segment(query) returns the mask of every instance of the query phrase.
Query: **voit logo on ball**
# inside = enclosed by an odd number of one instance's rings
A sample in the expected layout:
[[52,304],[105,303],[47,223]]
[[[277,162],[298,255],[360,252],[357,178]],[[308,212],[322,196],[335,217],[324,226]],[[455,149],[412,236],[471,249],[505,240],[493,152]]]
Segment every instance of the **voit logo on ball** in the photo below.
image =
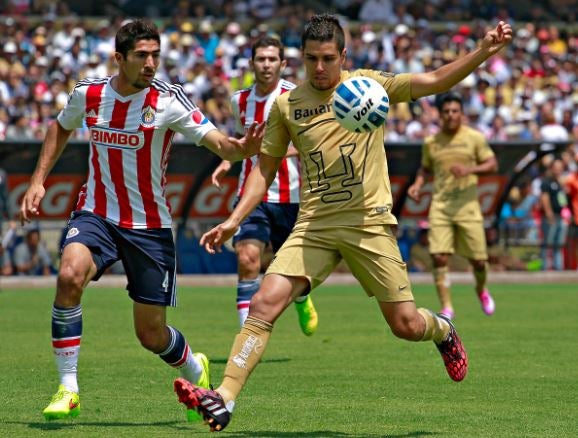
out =
[[383,86],[372,78],[361,76],[350,78],[342,82],[335,91],[333,102],[333,108],[337,122],[346,129],[353,132],[360,133],[373,131],[385,123],[389,109],[389,98]]

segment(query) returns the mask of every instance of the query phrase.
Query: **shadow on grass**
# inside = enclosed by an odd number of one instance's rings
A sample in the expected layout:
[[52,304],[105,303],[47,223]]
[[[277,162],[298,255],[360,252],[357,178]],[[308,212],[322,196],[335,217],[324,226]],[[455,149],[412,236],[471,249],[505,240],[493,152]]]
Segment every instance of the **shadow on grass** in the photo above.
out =
[[299,432],[294,431],[290,432],[282,432],[260,431],[258,432],[251,432],[237,433],[235,432],[227,434],[228,438],[258,437],[263,438],[289,438],[293,437],[316,438],[337,438],[341,437],[346,438],[410,438],[425,437],[439,434],[436,432],[418,431],[399,434],[371,434],[365,433],[361,434],[332,431],[321,431]]
[[143,422],[84,422],[76,420],[62,419],[64,420],[56,420],[52,422],[31,422],[7,421],[2,424],[12,424],[16,425],[27,426],[32,429],[47,431],[54,431],[64,429],[71,429],[71,428],[91,426],[102,428],[115,427],[177,427],[183,423],[179,421]]
[[[364,434],[333,431],[326,430],[324,431],[315,431],[303,432],[293,431],[289,432],[277,431],[267,431],[233,432],[225,434],[230,438],[253,438],[258,435],[261,438],[290,438],[294,437],[313,438],[415,438],[433,436],[439,434],[437,432],[417,431],[398,434],[374,434],[362,433]],[[4,423],[26,426],[32,429],[43,431],[55,431],[79,427],[95,427],[102,431],[109,428],[120,427],[169,427],[173,429],[186,430],[194,434],[201,432],[196,431],[179,421],[153,422],[84,422],[63,420],[52,422],[27,422],[9,421]]]
[[[270,358],[268,359],[266,358],[260,361],[261,364],[274,363],[279,363],[288,362],[292,360],[293,359],[287,358]],[[210,362],[213,364],[226,364],[228,359],[229,358],[210,358]]]

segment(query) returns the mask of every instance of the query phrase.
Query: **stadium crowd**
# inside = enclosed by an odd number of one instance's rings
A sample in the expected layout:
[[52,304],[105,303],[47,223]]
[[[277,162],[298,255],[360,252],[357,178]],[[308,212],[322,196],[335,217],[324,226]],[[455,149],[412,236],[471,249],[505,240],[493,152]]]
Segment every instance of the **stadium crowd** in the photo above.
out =
[[[291,2],[286,0],[263,0],[198,2],[133,0],[101,2],[4,1],[0,5],[0,140],[42,140],[49,122],[53,120],[68,99],[68,94],[79,79],[114,74],[116,68],[113,57],[115,32],[124,21],[137,14],[152,16],[162,32],[162,59],[157,78],[182,84],[189,96],[221,130],[233,133],[234,123],[230,108],[230,97],[234,91],[251,85],[254,76],[248,68],[252,41],[265,34],[277,35],[286,47],[285,55],[288,62],[282,77],[297,83],[302,80],[304,72],[299,52],[302,24],[313,12],[330,11],[340,13],[347,32],[348,69],[364,67],[395,72],[418,72],[431,70],[462,55],[500,18],[514,23],[515,41],[504,52],[492,58],[454,89],[464,97],[464,111],[470,124],[482,131],[489,141],[513,141],[568,142],[569,148],[561,155],[564,176],[577,172],[575,153],[578,149],[578,32],[574,26],[576,11],[571,0],[525,2],[522,8],[506,1],[454,0],[393,1],[389,0],[347,0]],[[439,115],[433,97],[391,107],[387,142],[419,142],[439,129]],[[524,217],[537,220],[531,215],[539,209],[542,180],[548,177],[549,162],[543,162],[515,190],[533,200]],[[88,130],[75,131],[76,138],[87,139]],[[572,223],[572,213],[565,221]]]

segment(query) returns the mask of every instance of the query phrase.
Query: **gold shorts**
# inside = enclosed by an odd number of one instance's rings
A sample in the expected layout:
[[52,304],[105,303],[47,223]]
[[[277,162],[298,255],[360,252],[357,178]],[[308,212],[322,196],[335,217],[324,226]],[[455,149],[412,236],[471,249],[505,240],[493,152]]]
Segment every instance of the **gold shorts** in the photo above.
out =
[[430,228],[428,234],[430,254],[451,254],[456,253],[472,260],[488,260],[484,223],[475,221],[469,222],[450,222],[444,223],[430,223]]
[[332,272],[339,262],[343,259],[368,296],[375,296],[377,300],[386,302],[413,301],[413,297],[406,266],[401,257],[396,238],[389,225],[372,225],[359,228],[347,226],[333,226],[321,229],[310,230],[305,227],[298,227],[293,231],[278,252],[267,270],[266,275],[273,273],[291,277],[307,277],[312,290],[322,283]]

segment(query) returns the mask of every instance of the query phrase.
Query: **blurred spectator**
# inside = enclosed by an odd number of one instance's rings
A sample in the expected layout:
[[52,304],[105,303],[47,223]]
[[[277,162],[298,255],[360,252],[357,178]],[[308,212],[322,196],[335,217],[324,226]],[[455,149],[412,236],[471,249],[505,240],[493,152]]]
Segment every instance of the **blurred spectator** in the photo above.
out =
[[13,263],[15,268],[15,272],[19,275],[51,275],[52,261],[43,241],[41,241],[40,230],[37,228],[29,228],[26,233],[24,242],[18,244],[14,250],[13,259]]
[[359,12],[359,20],[361,21],[370,23],[395,24],[393,12],[393,0],[365,0]]
[[[55,106],[55,114],[76,81],[85,77],[101,77],[115,73],[116,68],[111,61],[114,48],[114,31],[126,18],[123,14],[137,7],[145,14],[152,13],[171,15],[157,17],[165,22],[162,42],[168,45],[158,78],[179,80],[199,105],[203,106],[213,87],[224,85],[231,91],[250,86],[252,77],[247,68],[251,42],[262,33],[278,33],[289,51],[300,47],[301,23],[313,9],[328,2],[312,2],[306,5],[286,0],[219,1],[212,5],[198,2],[175,1],[157,5],[151,0],[144,3],[132,1],[117,5],[112,15],[109,2],[82,7],[76,2],[60,2],[49,7],[44,2],[32,3],[29,9],[41,19],[36,21],[20,15],[0,16],[0,140],[4,137],[9,126],[23,123],[22,114],[30,119],[31,131],[15,127],[10,132],[19,137],[35,137],[46,129],[47,117],[36,115],[52,113],[38,107],[39,102]],[[501,0],[490,4],[481,0],[429,0],[422,2],[379,0],[333,0],[330,7],[355,21],[346,24],[352,36],[348,41],[348,68],[370,67],[390,71],[428,71],[460,56],[486,28],[499,17],[508,16],[518,24],[514,43],[464,80],[455,90],[464,95],[464,110],[471,122],[490,139],[533,139],[537,137],[536,122],[547,132],[555,130],[543,119],[542,108],[551,107],[557,124],[565,128],[571,138],[578,137],[578,74],[576,68],[578,53],[577,35],[572,27],[551,23],[549,19],[571,23],[570,0],[554,8],[532,0],[524,8],[514,7]],[[419,137],[420,118],[424,115],[435,121],[436,113],[427,107],[427,98],[413,102],[410,108],[391,108],[392,119],[402,119],[414,130],[409,139]],[[300,58],[287,56],[289,63],[282,76],[298,81],[304,76]],[[86,19],[80,15],[88,11],[97,19]],[[217,83],[210,80],[215,73],[223,79]],[[494,122],[496,113],[502,117],[504,123]],[[78,130],[74,138],[84,138],[85,134]]]
[[565,187],[568,197],[570,210],[572,215],[569,228],[568,237],[568,250],[567,254],[568,258],[566,265],[573,269],[578,269],[578,151],[576,151],[574,155],[574,169],[568,176],[565,182]]
[[10,220],[12,217],[9,210],[9,202],[8,177],[6,171],[0,167],[0,233],[1,233],[4,220]]
[[199,45],[203,50],[203,54],[205,59],[207,63],[211,65],[215,62],[216,56],[216,51],[220,41],[219,37],[214,31],[212,23],[207,19],[201,22],[199,26],[199,30],[196,37],[198,41]]
[[564,270],[564,264],[563,249],[565,245],[568,229],[567,217],[564,216],[564,211],[567,211],[568,201],[562,180],[562,176],[564,171],[564,164],[562,160],[558,159],[554,159],[549,167],[547,175],[542,182],[541,187],[540,204],[542,212],[542,222],[541,226],[542,234],[541,254],[542,264],[542,269]]
[[542,110],[541,117],[542,115],[542,125],[539,130],[540,138],[545,142],[563,142],[569,140],[569,134],[565,127],[556,121],[552,107],[548,105],[545,105]]
[[276,0],[249,0],[250,15],[254,18],[259,21],[263,21],[268,20],[274,17],[277,5]]
[[30,124],[30,118],[25,113],[20,113],[13,116],[11,123],[8,127],[6,131],[6,138],[8,139],[29,140],[34,138],[34,132]]
[[17,223],[14,221],[10,221],[8,228],[5,234],[2,234],[2,227],[0,227],[0,275],[12,275],[14,272],[14,267],[12,261],[12,256],[11,252],[13,248],[16,237]]
[[512,254],[508,246],[499,240],[499,234],[495,228],[491,227],[491,228],[486,229],[486,235],[488,258],[488,262],[492,271],[522,271],[527,270],[526,264],[516,256]]

